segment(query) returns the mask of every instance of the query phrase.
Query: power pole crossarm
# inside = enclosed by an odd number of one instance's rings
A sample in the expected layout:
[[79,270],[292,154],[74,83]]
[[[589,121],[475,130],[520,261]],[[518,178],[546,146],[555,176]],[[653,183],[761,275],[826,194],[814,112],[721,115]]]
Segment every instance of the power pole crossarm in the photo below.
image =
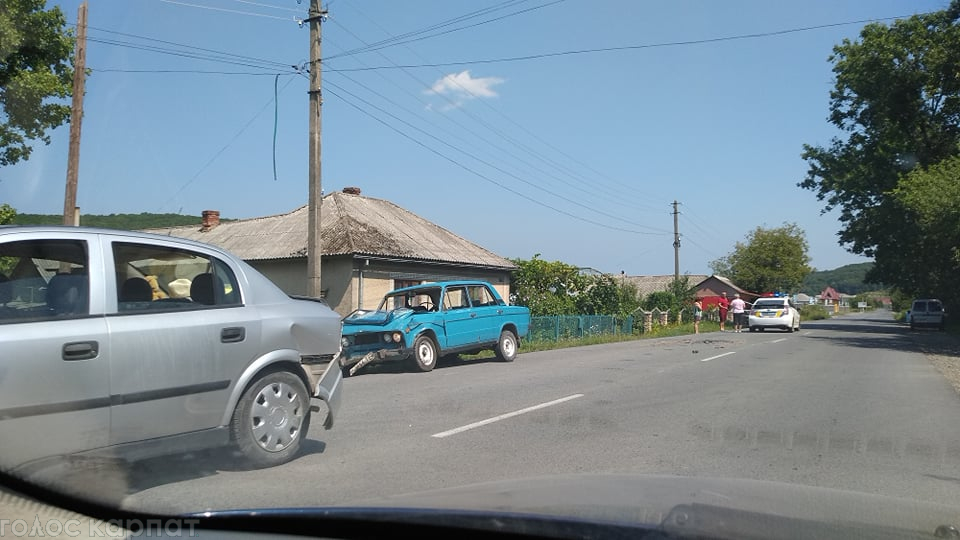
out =
[[78,225],[76,213],[76,201],[77,197],[80,143],[83,112],[83,104],[85,89],[85,69],[87,18],[87,2],[84,0],[78,8],[77,35],[74,64],[74,70],[68,156],[67,172],[63,218],[63,224],[71,226]]
[[321,8],[320,0],[311,0],[308,20],[310,28],[310,57],[309,72],[310,76],[309,97],[309,140],[308,165],[309,185],[308,212],[307,267],[308,295],[315,298],[322,297],[321,276],[322,242],[321,223],[322,188],[321,149],[322,88],[321,81],[322,36],[321,24],[328,13]]

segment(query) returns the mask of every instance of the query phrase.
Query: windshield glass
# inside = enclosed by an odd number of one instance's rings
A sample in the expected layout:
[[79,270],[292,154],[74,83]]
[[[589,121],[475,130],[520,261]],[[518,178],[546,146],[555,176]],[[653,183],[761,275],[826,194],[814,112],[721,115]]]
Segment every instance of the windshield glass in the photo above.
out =
[[[960,140],[960,0],[644,1],[630,0],[321,1],[317,0],[3,0],[0,23],[0,471],[114,508],[174,514],[226,509],[308,508],[410,501],[413,493],[507,483],[511,493],[541,484],[528,507],[512,497],[429,499],[430,503],[576,515],[596,493],[573,486],[641,479],[684,487],[672,505],[703,502],[763,513],[773,491],[811,488],[904,500],[901,509],[920,520],[912,503],[960,507]],[[630,486],[618,504],[602,503],[612,519],[670,515],[671,510],[640,508],[640,488]],[[719,485],[727,480],[758,489],[752,495]],[[839,503],[837,514],[858,517],[854,504]],[[787,505],[798,514],[814,504]]]

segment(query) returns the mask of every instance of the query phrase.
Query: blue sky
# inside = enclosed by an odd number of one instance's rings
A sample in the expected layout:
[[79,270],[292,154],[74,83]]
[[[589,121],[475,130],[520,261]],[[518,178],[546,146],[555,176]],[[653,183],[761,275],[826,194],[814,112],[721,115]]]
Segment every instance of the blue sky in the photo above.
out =
[[[518,0],[452,1],[333,0],[324,27],[323,185],[326,192],[357,185],[365,195],[389,200],[503,256],[557,260],[610,273],[670,274],[674,271],[672,200],[680,202],[680,273],[710,273],[709,262],[729,253],[752,229],[796,222],[806,233],[813,267],[824,270],[863,260],[838,246],[836,213],[824,215],[813,193],[796,187],[808,169],[800,156],[803,143],[825,144],[837,133],[826,121],[832,79],[830,49],[845,38],[856,39],[863,22],[752,38],[677,44],[913,14],[945,8],[948,1],[892,0],[779,2]],[[198,216],[203,209],[218,209],[223,217],[242,218],[284,213],[307,203],[308,80],[292,68],[307,61],[309,30],[296,24],[310,2],[291,0],[92,0],[89,7],[87,64],[94,71],[87,81],[78,198],[83,214],[174,212]],[[0,170],[0,199],[24,213],[62,212],[68,140],[67,126],[54,131],[52,145],[37,147],[30,161]],[[358,54],[336,55],[486,8],[489,13],[432,31],[412,41]],[[577,50],[650,45],[627,50],[550,56],[520,61],[475,62]],[[53,2],[75,23],[79,1]]]

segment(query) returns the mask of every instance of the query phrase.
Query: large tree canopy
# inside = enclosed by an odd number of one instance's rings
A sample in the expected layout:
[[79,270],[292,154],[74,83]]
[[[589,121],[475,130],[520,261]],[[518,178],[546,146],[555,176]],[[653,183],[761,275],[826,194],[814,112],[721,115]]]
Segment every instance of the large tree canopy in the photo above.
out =
[[893,199],[904,208],[903,221],[909,221],[918,233],[915,244],[908,250],[914,258],[909,263],[908,271],[903,272],[898,287],[904,291],[917,295],[936,296],[952,305],[960,305],[960,292],[956,287],[956,277],[960,271],[960,157],[952,157],[925,169],[916,169],[904,177],[892,194]]
[[960,1],[954,0],[948,9],[899,20],[890,25],[872,24],[865,26],[857,42],[846,41],[835,47],[829,60],[834,63],[835,86],[831,93],[829,121],[845,133],[844,138],[835,137],[827,147],[805,145],[803,155],[809,166],[807,176],[799,185],[815,192],[819,200],[826,201],[824,211],[839,209],[843,226],[838,239],[852,252],[874,257],[876,264],[869,277],[871,281],[899,286],[914,279],[904,274],[920,254],[922,233],[916,222],[906,216],[902,201],[891,195],[903,175],[916,167],[925,168],[960,153]]
[[48,145],[50,141],[48,132],[69,120],[70,106],[61,101],[71,95],[73,72],[71,62],[74,38],[66,29],[64,15],[57,6],[46,11],[45,0],[3,0],[0,10],[0,166],[10,165],[29,158],[32,149],[30,142],[38,139]]
[[737,242],[733,252],[723,258],[713,261],[710,265],[714,273],[731,278],[738,286],[750,291],[761,293],[772,292],[796,293],[805,277],[812,271],[809,265],[808,245],[803,231],[795,224],[787,224],[771,230],[759,227],[749,233],[745,242]]

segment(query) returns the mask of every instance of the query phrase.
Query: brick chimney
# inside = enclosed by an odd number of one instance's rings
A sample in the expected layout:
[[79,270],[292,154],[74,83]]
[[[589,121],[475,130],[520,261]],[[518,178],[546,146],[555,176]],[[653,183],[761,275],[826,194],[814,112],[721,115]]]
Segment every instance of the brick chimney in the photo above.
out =
[[361,190],[359,187],[355,187],[351,186],[352,187],[344,187],[342,190],[343,193],[353,195],[359,195],[361,194]]
[[202,232],[206,232],[218,226],[220,222],[220,212],[215,210],[204,210],[202,213],[202,226],[200,230]]

